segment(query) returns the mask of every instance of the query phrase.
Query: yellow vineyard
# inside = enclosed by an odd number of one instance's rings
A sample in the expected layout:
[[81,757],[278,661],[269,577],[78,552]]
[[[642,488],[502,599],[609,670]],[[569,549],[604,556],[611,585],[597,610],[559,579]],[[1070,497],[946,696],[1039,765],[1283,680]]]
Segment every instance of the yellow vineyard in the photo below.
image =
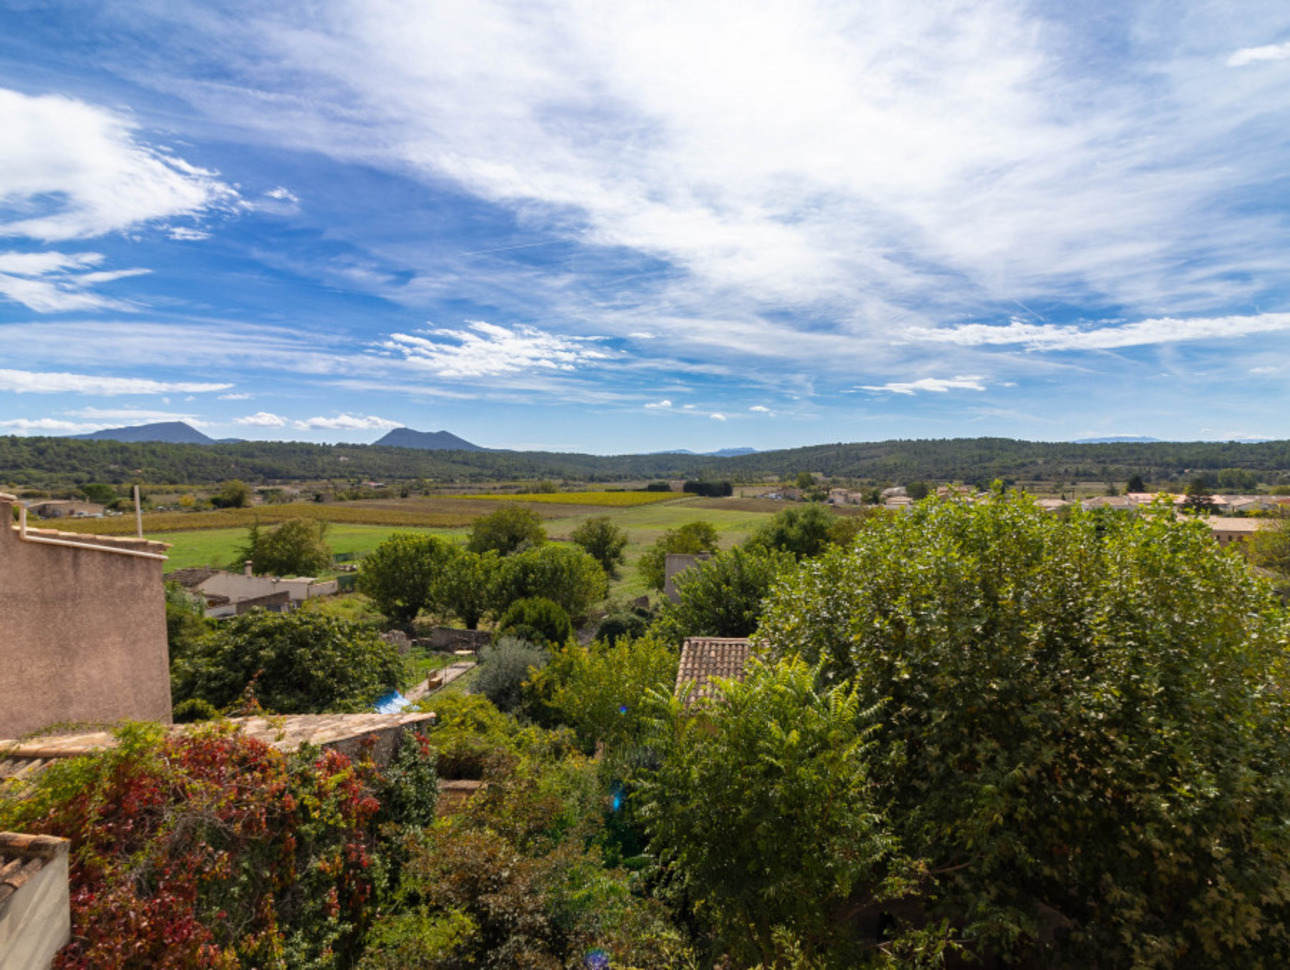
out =
[[591,506],[618,508],[638,507],[671,500],[680,497],[674,492],[601,491],[547,493],[495,494],[471,496],[480,499],[528,503]]

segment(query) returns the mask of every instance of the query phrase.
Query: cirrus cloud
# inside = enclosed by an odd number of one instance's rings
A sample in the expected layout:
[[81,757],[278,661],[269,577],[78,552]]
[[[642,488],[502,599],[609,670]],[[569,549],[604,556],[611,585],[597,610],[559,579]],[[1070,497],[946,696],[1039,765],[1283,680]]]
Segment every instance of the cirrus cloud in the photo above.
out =
[[986,387],[981,376],[967,375],[947,379],[943,378],[925,378],[908,382],[892,382],[882,385],[860,385],[861,389],[877,392],[886,392],[904,395],[912,395],[919,392],[946,393],[951,390],[985,391]]
[[72,393],[104,395],[185,393],[203,393],[225,390],[234,386],[228,383],[213,383],[158,381],[149,379],[112,377],[60,372],[39,372],[5,369],[0,369],[0,391],[11,391],[17,393]]
[[380,347],[403,355],[406,362],[442,377],[468,378],[497,376],[528,371],[572,371],[583,365],[606,360],[611,355],[595,346],[596,338],[563,336],[523,324],[510,328],[482,321],[470,321],[465,329],[438,328],[414,334],[392,334]]

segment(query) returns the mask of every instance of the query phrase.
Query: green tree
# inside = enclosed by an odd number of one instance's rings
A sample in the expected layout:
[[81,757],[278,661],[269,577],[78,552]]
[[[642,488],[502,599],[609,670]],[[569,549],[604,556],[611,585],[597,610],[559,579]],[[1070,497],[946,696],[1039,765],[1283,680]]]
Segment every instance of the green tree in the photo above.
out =
[[547,538],[540,516],[531,509],[516,504],[504,504],[494,512],[477,518],[472,525],[468,536],[467,549],[480,554],[494,549],[503,557],[543,545]]
[[718,536],[715,526],[706,521],[697,520],[672,530],[668,530],[656,540],[655,544],[639,558],[638,567],[641,577],[649,588],[660,590],[664,587],[666,558],[668,553],[688,554],[715,553],[718,547]]
[[235,479],[224,483],[218,491],[210,497],[211,504],[217,508],[240,508],[249,506],[252,500],[253,492],[250,486],[243,482]]
[[1125,488],[1125,493],[1141,493],[1146,491],[1146,484],[1141,475],[1136,473],[1129,478]]
[[808,562],[771,598],[758,633],[776,655],[822,664],[826,681],[854,684],[862,708],[882,703],[871,770],[902,848],[933,873],[919,896],[925,916],[958,922],[978,953],[1051,967],[1281,965],[1290,957],[1290,942],[1281,931],[1290,915],[1290,846],[1280,821],[1290,816],[1290,710],[1283,686],[1290,630],[1268,587],[1214,543],[1201,523],[1073,510],[1066,520],[1048,515],[1021,497],[1001,496],[983,504],[927,503],[861,533],[853,546]]
[[109,505],[117,500],[117,492],[115,487],[109,484],[91,482],[82,486],[82,491],[88,501],[103,505]]
[[385,615],[401,622],[409,622],[424,610],[436,608],[444,602],[445,577],[454,574],[462,557],[458,548],[438,536],[409,533],[395,533],[378,545],[375,550],[362,560],[355,587],[370,598],[375,606]]
[[882,887],[899,863],[870,779],[866,737],[872,712],[863,712],[857,690],[845,685],[818,690],[814,671],[802,661],[791,660],[770,668],[753,660],[745,682],[727,682],[721,698],[694,713],[668,690],[653,694],[655,723],[650,738],[658,763],[657,770],[640,774],[635,799],[646,824],[651,852],[680,880],[695,908],[739,966],[779,966],[776,929],[787,928],[813,956],[826,958],[828,966],[862,966],[865,941],[856,934],[857,916],[867,907],[879,912]]
[[805,471],[801,471],[796,476],[795,483],[797,488],[804,491],[813,488],[816,483],[815,477],[811,472]]
[[787,551],[799,560],[817,555],[830,544],[830,531],[839,518],[824,505],[812,503],[801,506],[791,506],[777,513],[768,521],[755,530],[747,544],[773,550]]
[[1198,515],[1208,515],[1213,509],[1214,501],[1208,485],[1203,477],[1198,476],[1189,481],[1185,489],[1185,496],[1182,506],[1183,511]]
[[1277,573],[1290,580],[1290,514],[1284,513],[1277,518],[1265,521],[1264,525],[1251,536],[1249,543],[1249,559],[1253,564]]
[[575,529],[571,535],[571,540],[598,561],[608,576],[612,577],[617,574],[617,567],[625,562],[625,548],[628,542],[628,536],[626,532],[614,524],[610,516],[597,516],[587,520]]
[[531,678],[529,690],[535,707],[544,712],[548,720],[572,726],[585,750],[592,751],[598,742],[615,749],[641,742],[648,715],[645,700],[649,691],[670,692],[677,676],[678,658],[674,649],[660,638],[647,636],[635,639],[623,636],[611,644],[598,641],[586,646],[571,642],[554,651],[549,662]]
[[432,584],[431,601],[444,611],[460,619],[468,630],[476,630],[480,620],[494,611],[498,599],[497,584],[500,572],[498,552],[491,550],[482,554],[466,550],[459,550],[446,567],[439,571]]
[[503,636],[494,643],[482,649],[479,654],[479,669],[470,686],[471,693],[483,695],[501,711],[509,713],[518,711],[524,700],[523,684],[531,677],[531,670],[543,668],[549,658],[548,650],[527,640],[511,636]]
[[249,527],[246,543],[238,549],[233,568],[250,559],[253,572],[258,575],[293,576],[313,576],[330,569],[333,559],[332,549],[326,540],[327,522],[320,520],[290,519],[271,529],[264,530],[257,520]]
[[680,601],[664,603],[657,623],[659,631],[675,643],[688,636],[745,637],[755,632],[765,603],[775,583],[789,574],[797,566],[793,555],[786,551],[736,547],[720,553],[674,577]]
[[906,484],[906,493],[908,497],[917,501],[926,498],[931,490],[927,483],[920,481],[916,481]]
[[283,714],[359,711],[369,709],[379,697],[399,686],[405,670],[396,648],[360,626],[332,616],[304,609],[282,614],[255,611],[222,623],[172,666],[172,687],[176,703],[199,698],[218,708],[229,708],[251,692],[266,711]]
[[608,581],[598,562],[580,548],[566,545],[550,544],[501,559],[497,584],[497,602],[499,610],[519,599],[542,597],[557,603],[576,622],[582,622],[593,605],[604,599],[608,592]]

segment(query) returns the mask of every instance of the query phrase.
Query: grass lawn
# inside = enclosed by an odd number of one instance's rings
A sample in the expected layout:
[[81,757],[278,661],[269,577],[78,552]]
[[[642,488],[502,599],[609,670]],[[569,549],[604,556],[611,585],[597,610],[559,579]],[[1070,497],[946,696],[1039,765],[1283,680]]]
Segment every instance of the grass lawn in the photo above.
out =
[[[177,532],[149,533],[147,538],[170,543],[169,559],[164,568],[166,572],[182,568],[211,565],[225,567],[233,561],[237,548],[246,542],[247,528],[207,529]],[[440,535],[460,541],[467,531],[463,528],[417,528],[376,525],[329,524],[326,538],[335,553],[366,553],[371,551],[382,541],[397,531]]]

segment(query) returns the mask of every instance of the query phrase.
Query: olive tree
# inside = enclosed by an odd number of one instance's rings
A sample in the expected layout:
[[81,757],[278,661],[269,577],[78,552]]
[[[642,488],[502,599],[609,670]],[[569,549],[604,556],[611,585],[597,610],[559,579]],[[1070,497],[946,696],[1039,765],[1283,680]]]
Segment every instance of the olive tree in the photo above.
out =
[[921,896],[927,917],[955,920],[978,950],[1053,967],[1283,965],[1290,956],[1290,822],[1290,714],[1285,688],[1290,629],[1269,588],[1212,541],[1204,524],[1159,514],[1142,517],[1075,511],[1066,519],[1048,515],[1021,497],[1000,495],[979,506],[932,501],[862,532],[851,547],[808,561],[771,597],[759,632],[774,654],[820,665],[825,682],[851,684],[862,707],[884,704],[875,728],[872,773],[903,851],[922,859],[934,875]]

